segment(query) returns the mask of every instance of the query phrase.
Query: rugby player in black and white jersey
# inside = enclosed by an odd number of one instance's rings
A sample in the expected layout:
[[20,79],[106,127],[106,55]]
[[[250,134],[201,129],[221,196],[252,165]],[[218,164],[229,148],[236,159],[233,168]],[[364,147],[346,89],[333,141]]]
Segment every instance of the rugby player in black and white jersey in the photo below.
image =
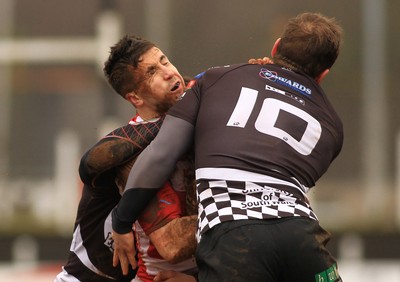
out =
[[124,231],[137,217],[141,210],[170,174],[176,161],[194,142],[197,189],[199,204],[198,235],[199,243],[196,253],[196,259],[199,269],[199,281],[275,281],[280,282],[341,281],[335,260],[326,248],[330,235],[320,225],[307,197],[307,193],[325,172],[341,150],[343,142],[343,131],[342,122],[319,84],[336,60],[339,53],[342,29],[336,20],[316,13],[303,13],[289,20],[281,38],[276,41],[271,52],[274,64],[258,65],[241,64],[210,69],[202,75],[191,89],[187,90],[178,102],[169,110],[159,134],[140,156],[131,171],[122,199],[113,213],[115,252],[122,264],[128,263],[130,249],[124,246],[130,237]]
[[[104,70],[109,82],[116,92],[131,103],[136,109],[137,115],[125,126],[113,131],[98,142],[82,157],[79,170],[84,185],[78,209],[68,261],[55,279],[56,282],[89,281],[103,282],[118,281],[132,281],[136,274],[135,264],[123,273],[120,267],[113,267],[113,245],[111,221],[111,211],[117,205],[127,177],[126,168],[156,136],[163,121],[165,113],[184,91],[185,83],[178,71],[158,47],[148,41],[132,36],[124,36],[111,50],[110,56],[105,65]],[[155,258],[147,256],[152,261],[140,272],[147,275],[155,275],[154,270],[171,269],[182,271],[196,271],[196,266],[192,258],[196,246],[195,235],[197,216],[184,216],[176,219],[177,214],[184,214],[181,211],[168,207],[175,216],[163,213],[163,218],[146,219],[147,226],[152,223],[152,232],[148,235],[154,247],[165,259],[159,256]],[[187,180],[183,174],[179,180],[175,173],[171,182],[174,189],[179,185],[181,189],[194,187],[189,182],[186,186],[180,182]],[[158,215],[156,206],[148,206],[148,214]],[[135,249],[133,239],[130,248]],[[140,279],[135,281],[149,281]]]

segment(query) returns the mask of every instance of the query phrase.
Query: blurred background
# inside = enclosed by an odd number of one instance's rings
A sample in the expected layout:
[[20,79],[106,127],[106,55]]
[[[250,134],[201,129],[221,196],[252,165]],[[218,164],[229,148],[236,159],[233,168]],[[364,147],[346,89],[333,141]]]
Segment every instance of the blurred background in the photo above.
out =
[[344,122],[345,140],[342,152],[325,175],[310,192],[310,198],[323,227],[333,234],[329,247],[340,262],[339,269],[345,281],[400,281],[400,132],[399,123],[400,87],[397,81],[400,71],[399,0],[355,0],[351,1],[289,0],[201,0],[90,0],[48,1],[0,0],[0,280],[13,272],[14,281],[26,281],[23,275],[38,276],[37,281],[50,281],[67,257],[82,184],[78,175],[78,166],[81,155],[102,136],[112,129],[125,124],[134,113],[133,107],[111,90],[103,76],[102,67],[110,48],[125,34],[133,34],[152,40],[164,51],[183,75],[193,76],[211,66],[245,62],[250,58],[269,56],[272,45],[280,35],[287,20],[301,12],[319,12],[339,20],[344,29],[344,43],[338,60],[322,85]]

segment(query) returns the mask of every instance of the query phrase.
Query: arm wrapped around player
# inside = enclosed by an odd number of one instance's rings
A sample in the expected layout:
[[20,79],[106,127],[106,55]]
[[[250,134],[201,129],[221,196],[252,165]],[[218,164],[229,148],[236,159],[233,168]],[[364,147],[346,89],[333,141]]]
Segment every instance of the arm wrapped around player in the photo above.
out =
[[100,182],[102,186],[112,185],[115,183],[109,183],[116,175],[115,168],[137,157],[157,135],[163,119],[161,118],[154,122],[147,122],[126,125],[111,132],[103,138],[84,154],[81,160],[79,170],[80,176],[83,182],[93,187],[97,187]]

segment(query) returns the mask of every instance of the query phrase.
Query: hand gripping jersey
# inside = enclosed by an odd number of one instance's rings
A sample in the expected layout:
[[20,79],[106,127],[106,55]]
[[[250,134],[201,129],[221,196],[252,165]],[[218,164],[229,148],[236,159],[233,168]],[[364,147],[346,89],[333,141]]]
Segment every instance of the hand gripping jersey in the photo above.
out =
[[195,127],[195,160],[197,187],[199,202],[199,226],[201,233],[224,221],[247,219],[262,219],[301,216],[317,219],[306,198],[306,193],[324,173],[339,153],[343,142],[343,130],[341,121],[320,86],[310,77],[273,65],[253,65],[243,64],[211,69],[204,74],[197,82],[169,112],[171,116],[187,121]]

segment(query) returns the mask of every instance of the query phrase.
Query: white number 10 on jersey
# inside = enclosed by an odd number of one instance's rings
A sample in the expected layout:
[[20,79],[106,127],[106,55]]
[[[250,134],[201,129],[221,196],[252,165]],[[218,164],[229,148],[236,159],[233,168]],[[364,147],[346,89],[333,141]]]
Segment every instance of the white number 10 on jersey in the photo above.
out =
[[[320,138],[322,129],[320,123],[314,118],[303,110],[284,102],[273,98],[266,98],[263,102],[263,104],[254,125],[256,130],[260,132],[280,139],[284,141],[300,154],[305,155],[309,155],[315,147]],[[250,88],[242,87],[240,95],[234,110],[227,124],[229,126],[244,128],[254,108],[258,95],[258,91]],[[285,111],[291,114],[295,118],[302,119],[307,124],[302,137],[298,142],[290,133],[275,126],[277,120],[279,116],[280,111]]]

